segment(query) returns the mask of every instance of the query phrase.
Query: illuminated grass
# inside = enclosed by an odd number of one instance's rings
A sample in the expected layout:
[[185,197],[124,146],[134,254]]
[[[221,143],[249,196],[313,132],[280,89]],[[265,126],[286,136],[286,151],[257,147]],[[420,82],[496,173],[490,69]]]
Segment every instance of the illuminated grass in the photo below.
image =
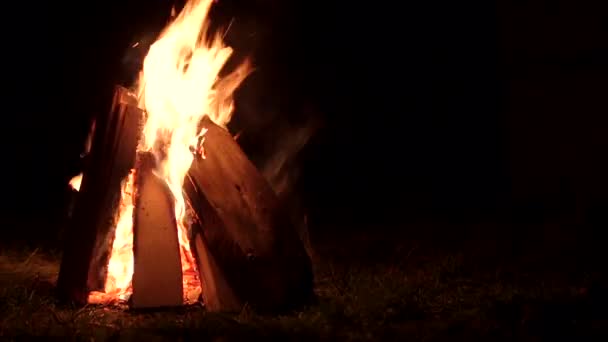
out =
[[[324,261],[315,263],[317,303],[299,312],[277,317],[259,316],[246,307],[237,315],[209,314],[200,306],[154,312],[134,312],[122,309],[91,306],[76,308],[60,306],[53,296],[53,285],[58,269],[58,256],[36,250],[9,250],[0,255],[0,337],[11,339],[26,336],[54,336],[80,340],[174,340],[178,339],[245,340],[260,338],[287,340],[373,340],[381,339],[442,340],[500,339],[546,337],[584,337],[603,332],[601,325],[608,322],[602,308],[607,302],[605,292],[593,284],[602,283],[603,276],[574,266],[570,269],[558,265],[554,271],[539,272],[553,269],[548,263],[561,260],[548,255],[540,259],[521,258],[507,262],[464,248],[450,252],[439,252],[416,242],[395,246],[370,244],[370,237],[333,244],[330,240],[319,245],[317,259]],[[357,251],[362,258],[347,258],[349,252]],[[375,254],[376,247],[383,251]]]

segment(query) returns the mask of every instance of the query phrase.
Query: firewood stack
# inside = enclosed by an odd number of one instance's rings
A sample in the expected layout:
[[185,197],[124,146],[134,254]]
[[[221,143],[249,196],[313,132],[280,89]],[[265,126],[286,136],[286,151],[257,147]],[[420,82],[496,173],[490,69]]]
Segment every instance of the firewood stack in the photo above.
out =
[[[195,255],[202,287],[202,301],[209,311],[239,311],[246,305],[262,312],[279,312],[305,305],[313,296],[312,285],[313,279],[311,262],[296,231],[295,224],[268,183],[240,148],[229,132],[205,117],[200,125],[206,129],[204,146],[205,154],[196,156],[183,185],[192,223],[189,243]],[[181,269],[174,211],[170,192],[153,173],[153,156],[136,151],[145,114],[137,106],[137,98],[125,88],[117,87],[111,110],[106,117],[97,118],[92,144],[73,215],[67,230],[64,251],[57,284],[58,294],[64,299],[85,305],[89,291],[103,291],[108,261],[114,236],[116,209],[120,200],[120,184],[134,167],[136,175],[136,196],[134,214],[134,263],[132,307],[153,307],[181,305]]]

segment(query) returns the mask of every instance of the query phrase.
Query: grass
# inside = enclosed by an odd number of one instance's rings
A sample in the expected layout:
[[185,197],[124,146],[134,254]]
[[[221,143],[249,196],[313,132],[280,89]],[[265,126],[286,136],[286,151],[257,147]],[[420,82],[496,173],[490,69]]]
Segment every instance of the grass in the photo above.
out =
[[591,259],[572,261],[565,249],[556,247],[552,253],[508,253],[514,244],[502,242],[502,247],[479,242],[452,242],[450,248],[439,248],[440,243],[401,239],[384,235],[353,235],[347,239],[328,238],[316,244],[315,264],[317,303],[292,314],[272,317],[258,315],[247,308],[235,315],[207,313],[200,305],[180,309],[150,312],[134,312],[127,309],[93,306],[78,308],[62,306],[56,302],[53,293],[59,258],[56,253],[34,249],[6,249],[0,256],[0,337],[11,340],[24,337],[45,336],[76,340],[145,340],[152,341],[202,339],[223,341],[262,338],[276,340],[414,340],[418,341],[457,340],[538,340],[570,337],[580,341],[606,333],[603,327],[608,321],[603,309],[608,302],[603,281],[604,275]]

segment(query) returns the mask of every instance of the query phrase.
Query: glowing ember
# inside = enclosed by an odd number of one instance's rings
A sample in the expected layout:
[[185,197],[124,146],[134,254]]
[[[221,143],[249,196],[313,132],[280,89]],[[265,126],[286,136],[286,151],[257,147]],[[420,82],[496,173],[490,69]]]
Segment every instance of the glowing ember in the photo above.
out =
[[[232,49],[224,45],[221,34],[216,34],[208,41],[208,15],[212,0],[191,0],[149,49],[138,83],[138,94],[141,108],[145,110],[147,115],[139,150],[153,152],[158,162],[157,175],[166,182],[174,196],[183,275],[184,301],[190,303],[198,299],[201,288],[195,261],[189,244],[185,202],[182,191],[184,179],[195,155],[205,158],[203,144],[205,131],[199,131],[198,124],[206,114],[214,122],[223,127],[230,121],[233,109],[233,93],[250,72],[249,62],[245,62],[229,75],[219,78],[219,74],[232,53]],[[124,183],[115,238],[113,243],[104,293],[91,293],[88,301],[94,303],[126,300],[132,291],[131,282],[133,271],[133,170]]]

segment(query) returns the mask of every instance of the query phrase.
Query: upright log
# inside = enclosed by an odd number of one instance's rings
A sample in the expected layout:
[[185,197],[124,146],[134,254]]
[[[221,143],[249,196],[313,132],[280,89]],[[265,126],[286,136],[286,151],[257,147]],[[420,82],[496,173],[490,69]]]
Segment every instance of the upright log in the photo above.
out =
[[[221,298],[208,298],[206,302],[220,303],[210,309],[220,311],[231,311],[237,306],[248,304],[260,311],[278,312],[302,305],[312,298],[312,266],[306,252],[287,213],[283,208],[272,188],[242,151],[229,132],[205,118],[201,124],[206,130],[204,144],[205,158],[195,158],[191,168],[185,190],[200,221],[200,225],[194,225],[194,235],[200,234],[200,244],[195,236],[194,248],[199,259],[205,258],[216,266],[214,272],[199,261],[202,282],[215,288],[218,297],[223,293],[230,293],[238,303],[222,304]],[[203,297],[214,295],[203,289]]]
[[147,153],[139,153],[136,171],[136,195],[133,221],[134,225],[134,270],[132,282],[133,293],[130,299],[132,307],[136,309],[144,308],[179,306],[183,304],[182,270],[180,256],[180,249],[172,195],[166,184],[153,173],[154,164],[154,157]]
[[58,293],[61,298],[82,304],[86,303],[89,290],[103,290],[106,268],[113,237],[114,217],[120,198],[120,184],[134,164],[143,115],[142,111],[138,109],[136,97],[125,88],[117,87],[110,111],[107,115],[97,118],[91,149],[85,168],[77,202],[74,208],[74,213],[66,232],[65,244],[57,284]]

